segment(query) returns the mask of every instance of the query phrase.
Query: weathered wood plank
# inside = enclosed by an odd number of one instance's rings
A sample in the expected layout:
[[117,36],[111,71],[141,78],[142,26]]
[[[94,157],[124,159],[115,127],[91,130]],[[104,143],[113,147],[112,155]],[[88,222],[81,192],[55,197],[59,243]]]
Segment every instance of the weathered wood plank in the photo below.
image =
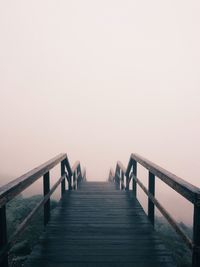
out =
[[[69,262],[60,263],[56,263],[56,267],[95,267],[119,267],[124,266],[123,263],[119,262],[111,262],[97,263],[94,264],[93,262],[87,262],[83,263],[77,262],[73,263]],[[156,263],[154,262],[148,261],[148,264],[147,262],[141,263],[143,262],[135,262],[137,263],[130,262],[126,262],[125,267],[162,267],[174,267],[174,264],[169,262],[165,263],[161,262]],[[55,267],[55,263],[50,260],[44,261],[36,260],[29,262],[33,265],[31,266],[44,267]]]

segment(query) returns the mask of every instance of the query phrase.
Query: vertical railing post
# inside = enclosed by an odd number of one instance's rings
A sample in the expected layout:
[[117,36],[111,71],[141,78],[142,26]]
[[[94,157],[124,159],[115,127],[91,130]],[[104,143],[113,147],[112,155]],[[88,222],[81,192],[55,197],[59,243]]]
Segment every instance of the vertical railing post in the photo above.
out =
[[[137,184],[135,180],[133,178],[132,181],[133,179],[132,183],[133,189],[132,188],[134,196],[136,197],[137,195]],[[132,164],[133,168],[133,174],[136,178],[137,176],[137,163],[134,159]]]
[[86,181],[86,169],[84,169],[83,181]]
[[76,186],[78,190],[79,181],[81,180],[79,180],[80,178],[80,175],[79,166],[77,169],[77,181]]
[[[50,176],[48,171],[43,177],[43,192],[44,196],[49,193],[50,189]],[[47,202],[44,205],[44,224],[45,226],[48,222],[50,218],[50,197]]]
[[[5,245],[6,247],[7,241],[7,231],[6,214],[6,207],[5,205],[0,208],[0,250],[4,248]],[[1,259],[0,264],[0,266],[4,267],[8,267],[8,257],[7,252],[3,259]]]
[[82,178],[81,175],[81,169],[79,164],[77,171],[77,189],[79,187],[79,183],[80,183]]
[[67,157],[64,161],[65,162],[65,166],[67,170],[67,175],[66,176],[68,183],[68,190],[72,190],[72,176],[73,174],[71,172],[71,168],[69,164]]
[[[65,180],[64,178],[61,184],[61,195],[62,197],[65,192],[66,188]],[[65,161],[61,161],[61,176],[65,175]]]
[[[155,216],[155,210],[154,203],[150,200],[152,199],[148,198],[148,217],[153,226],[154,226]],[[155,196],[155,175],[150,172],[149,173],[149,183],[148,188],[150,193],[154,196]]]
[[119,188],[119,183],[118,172],[118,168],[116,168],[115,175],[115,186],[118,191]]
[[121,190],[121,171],[119,167],[118,172],[118,189]]
[[121,169],[117,168],[117,189],[120,190],[120,170]]
[[71,175],[69,175],[68,178],[68,189],[70,190],[74,189],[72,187],[72,178],[73,174]]
[[124,182],[124,173],[125,172],[121,171],[121,183],[122,181],[121,186],[121,190],[124,190],[125,187]]
[[73,174],[73,188],[75,191],[76,187],[76,169]]
[[129,175],[130,177],[130,171],[127,175],[127,173],[125,174],[126,176],[126,189],[124,189],[128,191],[130,187],[130,180]]
[[77,190],[78,184],[78,167],[76,170],[76,177],[75,186],[75,190]]
[[199,267],[200,265],[200,209],[199,202],[198,204],[194,204],[194,210],[193,227],[193,242],[194,246],[193,248],[192,263],[192,267]]

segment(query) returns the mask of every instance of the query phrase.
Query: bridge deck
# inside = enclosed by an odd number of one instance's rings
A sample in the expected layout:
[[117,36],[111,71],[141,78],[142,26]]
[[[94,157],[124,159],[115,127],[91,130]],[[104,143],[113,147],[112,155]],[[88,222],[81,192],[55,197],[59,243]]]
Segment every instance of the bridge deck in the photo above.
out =
[[171,267],[176,265],[173,262],[170,254],[166,249],[154,230],[138,201],[132,196],[131,192],[117,191],[112,184],[100,182],[83,182],[78,191],[69,191],[66,193],[52,217],[48,225],[45,233],[40,240],[39,244],[35,247],[26,264],[26,267],[87,267],[123,267],[121,266],[130,267]]

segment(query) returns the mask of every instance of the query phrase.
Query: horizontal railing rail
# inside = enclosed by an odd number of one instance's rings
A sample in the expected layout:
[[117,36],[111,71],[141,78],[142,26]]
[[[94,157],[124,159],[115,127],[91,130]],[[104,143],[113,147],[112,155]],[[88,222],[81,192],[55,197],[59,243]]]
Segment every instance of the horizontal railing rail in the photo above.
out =
[[[179,235],[188,247],[192,252],[192,266],[196,267],[200,266],[200,189],[181,178],[175,175],[152,162],[137,154],[131,154],[130,159],[128,165],[126,169],[124,168],[123,164],[118,161],[116,165],[116,169],[114,174],[110,169],[108,180],[115,182],[117,188],[123,190],[123,189],[128,190],[130,189],[130,183],[132,179],[132,190],[135,197],[137,196],[137,183],[148,197],[148,218],[154,226],[155,216],[155,205],[158,209],[171,225]],[[186,199],[192,203],[194,207],[193,224],[193,239],[190,239],[187,235],[182,229],[176,222],[175,220],[159,202],[155,197],[155,177],[160,179],[170,187]],[[138,163],[144,167],[149,171],[148,184],[148,190],[144,185],[137,176],[137,165]]]
[[[5,185],[0,188],[0,266],[4,267],[8,267],[8,253],[11,248],[16,242],[20,236],[40,209],[44,208],[44,225],[45,227],[50,218],[50,197],[61,183],[61,198],[66,190],[66,184],[65,182],[67,178],[68,184],[68,190],[77,189],[78,185],[82,180],[86,180],[86,171],[82,172],[80,162],[75,163],[71,169],[67,154],[60,154],[52,159]],[[41,200],[22,222],[17,228],[13,235],[8,239],[7,232],[6,205],[7,203],[26,189],[39,179],[43,176],[43,192],[44,196]],[[61,164],[61,176],[55,184],[50,188],[50,170],[54,168],[57,164]]]

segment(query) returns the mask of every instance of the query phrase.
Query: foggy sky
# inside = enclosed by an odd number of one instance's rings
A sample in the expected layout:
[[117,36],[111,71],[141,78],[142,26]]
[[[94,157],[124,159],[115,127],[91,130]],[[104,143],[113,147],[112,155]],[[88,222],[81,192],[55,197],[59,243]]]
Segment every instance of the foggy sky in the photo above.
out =
[[16,177],[61,152],[67,152],[71,163],[78,159],[86,167],[89,180],[107,180],[109,168],[114,167],[119,158],[126,166],[131,152],[137,152],[200,187],[199,171],[200,153],[200,124],[200,48],[200,2],[180,0],[166,1],[154,0],[150,1],[108,0],[95,1],[91,0],[51,1],[37,0],[33,1],[21,0],[16,1],[0,0],[0,172],[3,177]]

